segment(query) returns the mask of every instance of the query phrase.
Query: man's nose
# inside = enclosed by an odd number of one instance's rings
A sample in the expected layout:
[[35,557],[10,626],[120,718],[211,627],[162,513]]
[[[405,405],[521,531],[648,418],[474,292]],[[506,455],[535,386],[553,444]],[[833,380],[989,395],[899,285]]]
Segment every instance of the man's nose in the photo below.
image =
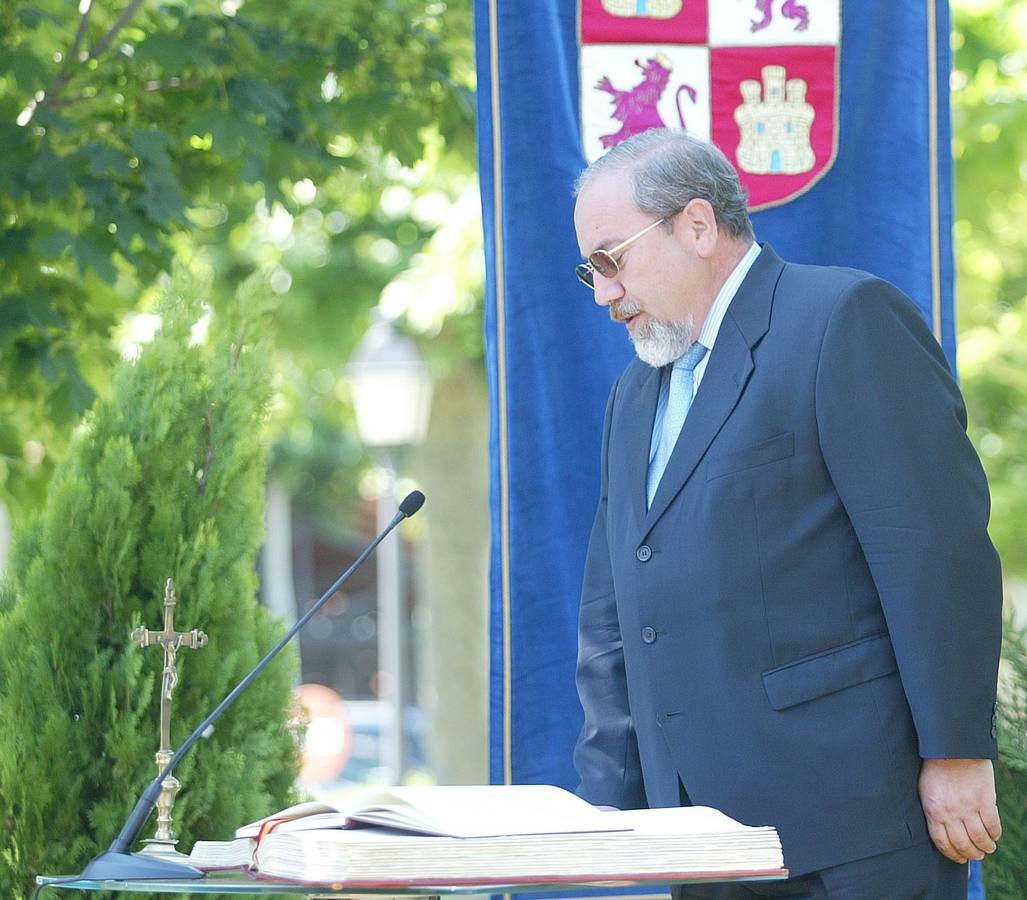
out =
[[603,276],[597,272],[593,272],[594,292],[594,298],[597,305],[604,306],[608,306],[612,303],[620,299],[624,296],[624,289],[618,278],[608,278]]

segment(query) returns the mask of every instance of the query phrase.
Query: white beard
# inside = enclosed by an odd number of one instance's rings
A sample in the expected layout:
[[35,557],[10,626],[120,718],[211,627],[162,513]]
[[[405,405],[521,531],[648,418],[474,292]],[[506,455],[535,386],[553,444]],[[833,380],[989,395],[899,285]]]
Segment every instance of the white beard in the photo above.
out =
[[684,354],[692,343],[693,319],[690,315],[684,321],[666,321],[651,319],[635,328],[629,335],[637,355],[642,361],[655,368],[662,367],[675,361]]

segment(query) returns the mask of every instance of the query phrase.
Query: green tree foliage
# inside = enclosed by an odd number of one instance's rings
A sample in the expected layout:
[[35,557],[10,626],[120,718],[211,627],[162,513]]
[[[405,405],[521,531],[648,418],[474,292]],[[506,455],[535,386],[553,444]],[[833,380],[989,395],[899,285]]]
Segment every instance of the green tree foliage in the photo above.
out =
[[[452,170],[425,175],[418,167],[413,170],[394,169],[390,185],[373,197],[366,187],[348,186],[349,176],[329,178],[303,212],[282,226],[291,229],[281,248],[265,241],[255,228],[247,232],[250,243],[240,250],[288,275],[291,285],[277,314],[275,441],[272,462],[273,475],[290,490],[296,508],[330,529],[345,523],[345,512],[357,507],[356,486],[368,459],[357,438],[344,366],[367,325],[366,311],[375,303],[416,339],[436,379],[443,382],[455,369],[484,383],[482,302],[484,273],[481,246],[480,205],[472,174]],[[324,230],[341,211],[348,211],[352,223],[330,243]],[[223,272],[231,271],[231,251],[212,247],[208,254]],[[312,249],[329,243],[320,260],[310,258]]]
[[[76,420],[105,386],[114,355],[109,335],[126,311],[145,304],[155,278],[176,255],[201,246],[224,251],[217,271],[229,287],[215,290],[215,298],[282,251],[322,276],[305,301],[283,306],[284,334],[311,337],[322,347],[343,332],[339,322],[352,323],[435,228],[414,215],[382,216],[375,200],[385,185],[435,158],[473,158],[469,2],[460,0],[452,7],[429,0],[352,0],[336,5],[310,0],[99,0],[71,6],[63,0],[0,3],[0,383],[0,496],[18,513],[36,502]],[[306,214],[290,243],[276,232],[278,219]],[[252,241],[251,227],[269,226],[263,240]]]
[[[1027,547],[1022,538],[1022,524],[1027,518],[1027,216],[1027,54],[1027,3],[1022,0],[953,0],[955,64],[953,75],[954,150],[956,161],[957,218],[955,229],[959,278],[957,296],[960,328],[959,367],[970,416],[970,430],[987,471],[994,503],[990,530],[1001,555],[1005,574],[1010,581],[1027,577]],[[996,764],[996,780],[1004,833],[996,854],[985,861],[984,874],[989,900],[1022,900],[1027,879],[1027,756],[1027,648],[1024,633],[1015,629],[1011,618],[1006,626],[999,708],[1000,757]]]
[[[0,897],[26,897],[33,874],[75,871],[113,839],[142,789],[157,773],[152,757],[158,746],[160,651],[140,648],[129,639],[135,626],[163,627],[163,581],[172,576],[178,590],[177,628],[202,628],[210,638],[206,649],[179,651],[180,680],[174,695],[171,746],[176,747],[276,641],[280,632],[256,601],[255,558],[263,536],[264,443],[262,425],[270,392],[267,341],[260,322],[267,292],[255,277],[241,288],[237,302],[220,315],[203,319],[198,287],[183,276],[172,284],[160,308],[164,326],[135,362],[122,362],[113,374],[110,400],[98,402],[77,435],[70,456],[58,467],[44,507],[15,542],[9,581],[0,592]],[[288,726],[295,659],[283,654],[176,768],[183,787],[174,810],[177,835],[186,850],[196,838],[228,838],[235,826],[290,802],[296,770],[297,734]],[[196,323],[210,322],[208,338],[201,341]]]
[[1000,551],[1007,576],[1027,577],[1027,546],[1022,538],[1022,523],[1027,520],[1027,102],[1027,3],[1022,0],[957,0],[953,3],[955,60],[953,87],[957,202],[956,241],[959,278],[957,295],[960,329],[959,366],[971,420],[971,431],[987,471],[993,498],[992,535]]
[[1022,900],[1027,882],[1027,791],[1027,630],[1017,629],[1009,621],[1005,632],[1003,649],[1004,665],[1003,690],[999,706],[999,734],[1000,758],[996,764],[996,784],[1003,829],[1003,835],[995,855],[987,860],[984,869],[988,900]]

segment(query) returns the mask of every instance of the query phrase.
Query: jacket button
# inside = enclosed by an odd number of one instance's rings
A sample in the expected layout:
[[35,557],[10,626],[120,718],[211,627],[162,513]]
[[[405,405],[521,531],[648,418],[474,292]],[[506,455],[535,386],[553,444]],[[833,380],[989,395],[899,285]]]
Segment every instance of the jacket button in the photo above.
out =
[[655,643],[657,636],[655,629],[649,626],[645,626],[642,630],[641,635],[643,642],[647,644]]
[[652,549],[647,545],[642,544],[636,551],[636,558],[641,562],[646,562],[652,557]]

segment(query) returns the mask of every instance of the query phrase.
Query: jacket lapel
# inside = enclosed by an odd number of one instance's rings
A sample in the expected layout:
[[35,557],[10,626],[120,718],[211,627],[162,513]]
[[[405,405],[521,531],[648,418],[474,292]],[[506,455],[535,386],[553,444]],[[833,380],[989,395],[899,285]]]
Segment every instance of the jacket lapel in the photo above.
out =
[[[694,401],[649,510],[638,520],[644,522],[644,531],[648,532],[690,477],[737,403],[753,371],[752,350],[768,329],[773,293],[784,265],[768,245],[764,245],[762,252],[753,265],[728,308]],[[645,470],[639,479],[632,478],[633,491],[641,483],[643,511],[645,502]],[[648,463],[648,443],[642,459]],[[650,435],[653,415],[649,415]]]

